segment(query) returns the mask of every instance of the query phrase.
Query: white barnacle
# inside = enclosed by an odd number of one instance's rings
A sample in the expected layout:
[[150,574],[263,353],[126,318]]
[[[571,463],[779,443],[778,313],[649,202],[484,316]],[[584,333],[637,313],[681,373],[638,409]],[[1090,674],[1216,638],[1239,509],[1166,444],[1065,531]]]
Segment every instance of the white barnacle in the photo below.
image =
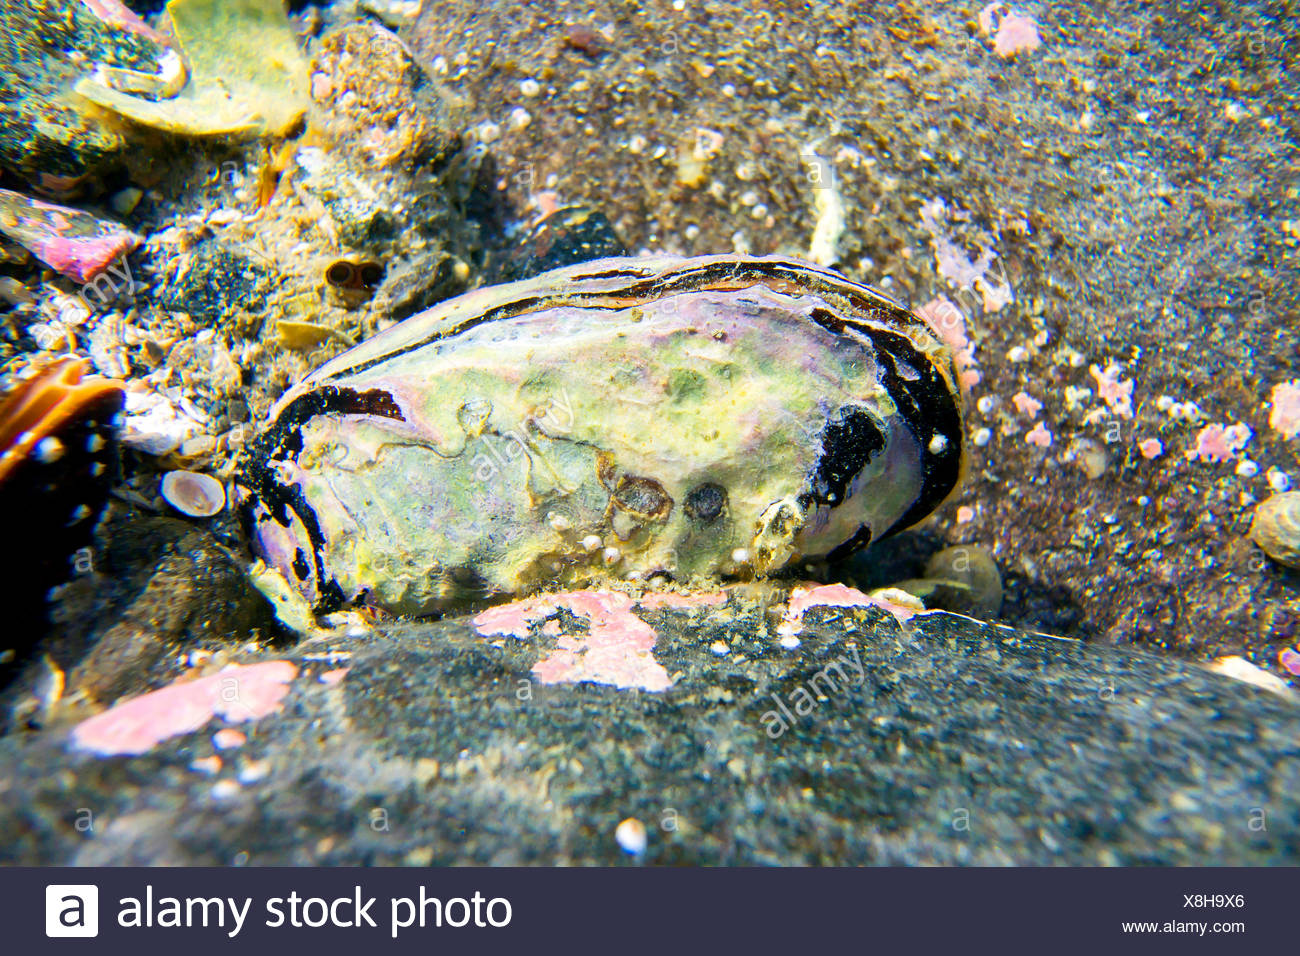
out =
[[63,456],[65,449],[63,444],[57,437],[47,436],[39,441],[33,450],[33,457],[43,464],[50,464],[57,461]]

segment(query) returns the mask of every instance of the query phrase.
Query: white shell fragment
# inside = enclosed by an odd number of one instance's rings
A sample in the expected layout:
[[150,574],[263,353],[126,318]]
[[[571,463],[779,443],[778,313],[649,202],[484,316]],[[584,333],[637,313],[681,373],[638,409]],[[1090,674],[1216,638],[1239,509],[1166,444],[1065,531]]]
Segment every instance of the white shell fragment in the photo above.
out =
[[638,819],[629,817],[620,822],[615,830],[615,839],[621,849],[630,855],[639,856],[645,853],[648,843],[648,835],[645,825]]
[[208,518],[220,513],[226,502],[225,490],[221,483],[212,476],[192,471],[176,470],[164,475],[161,485],[161,493],[164,499],[178,511],[191,517]]
[[203,431],[209,416],[185,398],[173,398],[158,392],[133,392],[127,394],[122,442],[129,447],[157,456],[165,455],[177,449],[183,441]]

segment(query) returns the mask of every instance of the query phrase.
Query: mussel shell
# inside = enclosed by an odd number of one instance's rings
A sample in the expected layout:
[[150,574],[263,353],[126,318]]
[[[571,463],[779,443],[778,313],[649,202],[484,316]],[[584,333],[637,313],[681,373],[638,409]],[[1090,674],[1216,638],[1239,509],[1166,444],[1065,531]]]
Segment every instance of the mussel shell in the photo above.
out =
[[[576,585],[606,572],[693,577],[776,570],[796,558],[839,557],[925,517],[958,486],[963,464],[960,400],[950,354],[931,328],[890,297],[798,259],[726,256],[685,259],[665,256],[598,260],[466,294],[402,322],[317,369],[280,398],[265,432],[253,443],[241,483],[244,515],[255,549],[322,610],[360,599],[400,613],[426,613],[555,583]],[[594,558],[580,543],[594,534],[608,546]]]

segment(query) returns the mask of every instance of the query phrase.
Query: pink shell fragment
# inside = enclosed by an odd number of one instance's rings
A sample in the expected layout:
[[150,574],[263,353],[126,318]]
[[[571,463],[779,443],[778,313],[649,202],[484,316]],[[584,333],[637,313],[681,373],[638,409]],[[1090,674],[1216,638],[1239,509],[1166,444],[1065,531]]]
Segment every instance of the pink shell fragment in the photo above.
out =
[[1013,403],[1019,412],[1031,418],[1036,417],[1043,407],[1042,403],[1023,391],[1019,391],[1012,399]]
[[162,45],[167,45],[166,39],[150,27],[132,11],[118,0],[81,0],[84,6],[91,10],[98,19],[107,25],[120,28],[147,38]]
[[995,1],[985,6],[978,15],[978,24],[984,35],[994,34],[994,50],[1005,59],[1022,52],[1032,52],[1042,46],[1037,21]]
[[791,638],[802,632],[802,620],[805,612],[812,607],[876,607],[893,614],[900,623],[905,623],[922,611],[881,598],[874,597],[849,586],[837,583],[826,585],[801,585],[793,589],[783,619],[777,627],[777,633]]
[[1284,648],[1279,654],[1279,662],[1284,669],[1291,674],[1295,676],[1300,676],[1300,653],[1291,648]]
[[1144,459],[1152,460],[1160,456],[1164,450],[1161,441],[1157,438],[1152,437],[1141,440],[1137,446],[1140,453]]
[[973,387],[981,381],[981,375],[976,366],[973,343],[969,339],[965,314],[952,301],[942,295],[919,307],[916,314],[930,325],[951,351],[958,374],[959,384],[965,394]]
[[1132,401],[1134,382],[1130,379],[1120,379],[1121,367],[1117,364],[1111,363],[1103,370],[1094,365],[1090,366],[1090,372],[1097,384],[1099,397],[1105,402],[1113,414],[1121,418],[1131,418],[1133,414]]
[[1290,439],[1300,435],[1300,379],[1275,384],[1271,394],[1271,411],[1269,421],[1270,426],[1285,438]]
[[34,245],[31,251],[47,265],[64,276],[80,282],[87,282],[103,273],[117,257],[134,249],[141,242],[139,237],[127,232],[118,232],[101,236],[64,238],[55,236]]
[[1047,448],[1052,444],[1053,438],[1052,433],[1039,421],[1025,436],[1026,442],[1042,448]]
[[660,692],[671,686],[672,681],[664,668],[654,660],[652,653],[658,634],[631,612],[633,600],[625,594],[603,590],[584,590],[539,596],[486,610],[471,621],[480,635],[486,636],[507,635],[522,639],[527,637],[530,624],[564,608],[590,621],[588,633],[560,634],[551,654],[533,666],[532,673],[545,684],[588,682]]
[[1185,453],[1189,461],[1198,460],[1219,463],[1232,460],[1236,455],[1250,440],[1253,434],[1248,426],[1240,423],[1226,427],[1217,423],[1210,423],[1198,433],[1195,446]]
[[89,282],[104,273],[117,258],[136,248],[143,241],[140,237],[114,222],[99,219],[84,211],[34,200],[20,193],[0,189],[0,231],[29,250],[50,268],[77,282]]
[[216,674],[190,681],[179,681],[159,690],[130,699],[80,723],[71,732],[71,742],[75,747],[102,755],[136,755],[145,753],[165,739],[198,730],[218,714],[232,724],[262,718],[278,710],[298,669],[290,661],[269,661],[248,666],[232,666]]

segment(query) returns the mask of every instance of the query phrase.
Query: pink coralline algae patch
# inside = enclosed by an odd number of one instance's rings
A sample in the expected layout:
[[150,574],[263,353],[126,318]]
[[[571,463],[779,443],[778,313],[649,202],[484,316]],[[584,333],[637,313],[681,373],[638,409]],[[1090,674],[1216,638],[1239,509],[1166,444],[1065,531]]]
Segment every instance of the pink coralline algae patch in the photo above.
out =
[[1051,447],[1053,439],[1052,433],[1046,428],[1042,422],[1038,422],[1025,436],[1025,441],[1030,444],[1043,448]]
[[951,351],[958,374],[959,384],[965,394],[982,380],[974,358],[974,347],[968,338],[966,318],[959,308],[946,297],[940,296],[921,306],[916,314],[932,327]]
[[1291,648],[1284,648],[1279,654],[1279,662],[1284,669],[1289,673],[1295,676],[1300,676],[1300,653]]
[[1300,378],[1275,385],[1271,394],[1271,409],[1269,421],[1270,426],[1285,438],[1290,439],[1300,435]]
[[1042,403],[1023,391],[1019,391],[1012,399],[1013,403],[1019,412],[1031,418],[1037,416],[1042,409]]
[[486,610],[471,621],[479,634],[486,636],[507,635],[520,639],[527,638],[532,623],[547,617],[562,608],[589,621],[588,633],[561,634],[552,653],[532,667],[532,672],[543,684],[588,682],[660,692],[671,686],[671,680],[665,669],[654,660],[652,652],[658,634],[632,612],[633,600],[627,595],[605,590],[584,590],[537,596]]
[[1022,52],[1032,52],[1041,46],[1041,38],[1036,21],[996,1],[984,7],[978,15],[979,28],[984,35],[993,35],[995,51],[1005,59]]
[[1189,461],[1199,460],[1214,463],[1220,463],[1234,459],[1236,455],[1250,440],[1254,435],[1248,425],[1240,423],[1226,427],[1217,423],[1212,423],[1204,428],[1198,433],[1195,446],[1184,454]]
[[75,747],[102,755],[136,755],[145,753],[165,739],[198,730],[218,714],[232,724],[262,718],[278,710],[297,672],[297,667],[289,661],[269,661],[248,666],[232,666],[216,674],[190,681],[177,682],[159,690],[126,701],[82,722],[72,730],[71,741]]
[[0,232],[29,250],[51,268],[76,281],[86,283],[98,277],[110,267],[116,258],[138,247],[142,239],[116,222],[101,220],[84,211],[35,200],[15,191],[0,189]]
[[1141,440],[1137,445],[1139,452],[1144,459],[1151,460],[1159,457],[1164,451],[1161,441],[1157,438],[1152,437]]
[[119,256],[132,250],[140,243],[140,237],[128,232],[116,232],[102,236],[65,238],[56,236],[33,245],[32,252],[54,270],[67,277],[80,282],[87,282],[101,275]]
[[918,613],[924,613],[916,608],[896,603],[884,598],[874,597],[849,586],[838,584],[798,586],[793,589],[783,619],[777,627],[777,633],[787,637],[793,637],[801,632],[804,613],[811,607],[876,607],[893,614],[900,623],[905,623]]
[[1121,380],[1119,376],[1122,370],[1119,365],[1111,363],[1103,370],[1094,365],[1090,366],[1090,372],[1097,384],[1099,397],[1104,401],[1112,413],[1121,418],[1133,418],[1132,397],[1135,383],[1130,379]]
[[152,40],[160,44],[167,44],[165,38],[151,28],[133,12],[118,0],[82,0],[83,4],[91,10],[97,18],[107,25],[121,28]]

